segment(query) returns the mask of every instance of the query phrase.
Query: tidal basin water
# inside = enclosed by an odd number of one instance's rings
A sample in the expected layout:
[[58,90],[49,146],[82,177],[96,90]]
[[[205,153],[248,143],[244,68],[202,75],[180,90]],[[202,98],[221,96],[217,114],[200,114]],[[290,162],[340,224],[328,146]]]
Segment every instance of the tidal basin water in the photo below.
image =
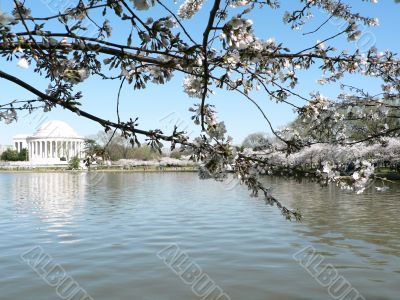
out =
[[0,173],[0,300],[35,300],[60,299],[54,286],[49,285],[20,255],[30,250],[41,249],[51,260],[51,265],[61,267],[91,298],[84,299],[105,300],[117,299],[180,300],[203,299],[194,294],[191,286],[187,284],[164,263],[156,253],[172,244],[183,251],[233,300],[296,299],[332,299],[326,286],[321,285],[292,255],[306,247],[315,249],[315,254],[323,258],[322,265],[330,265],[366,299],[400,299],[400,187],[392,184],[386,192],[379,192],[373,187],[360,196],[332,187],[321,187],[317,184],[277,178],[265,179],[266,184],[272,187],[274,195],[289,207],[300,208],[305,219],[300,223],[286,221],[276,208],[266,205],[262,198],[251,198],[243,186],[199,180],[196,174],[187,173]]

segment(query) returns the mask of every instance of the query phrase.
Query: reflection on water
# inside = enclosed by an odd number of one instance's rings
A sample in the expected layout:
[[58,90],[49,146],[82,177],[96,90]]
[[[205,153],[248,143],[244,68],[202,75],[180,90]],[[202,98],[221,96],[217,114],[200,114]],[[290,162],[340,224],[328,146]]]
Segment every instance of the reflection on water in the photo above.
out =
[[[345,239],[361,241],[375,245],[378,252],[400,256],[400,184],[390,184],[388,192],[379,192],[373,187],[360,195],[338,189],[334,186],[326,187],[321,187],[316,183],[287,181],[279,179],[270,180],[267,184],[272,185],[282,199],[292,207],[297,207],[301,209],[305,217],[304,223],[308,226],[295,229],[307,236],[318,238],[320,243],[332,245],[342,244]],[[351,243],[345,246],[352,248]]]
[[12,181],[10,189],[12,193],[16,209],[28,212],[35,210],[43,212],[45,217],[53,217],[63,213],[66,216],[77,206],[78,202],[83,200],[87,183],[87,179],[84,175],[69,173],[54,173],[50,174],[44,173],[30,173],[26,174],[20,174],[12,177]]
[[199,180],[195,174],[181,173],[156,174],[116,173],[0,173],[0,299],[55,299],[57,294],[20,261],[19,254],[32,247],[39,245],[78,282],[95,300],[108,299],[199,299],[157,257],[157,252],[172,243],[176,243],[233,299],[331,299],[325,290],[293,260],[292,255],[303,247],[311,245],[368,299],[398,299],[400,276],[400,204],[400,188],[394,184],[384,193],[371,189],[360,196],[331,187],[323,188],[316,184],[307,182],[300,183],[279,178],[264,180],[273,188],[274,194],[288,206],[301,209],[304,215],[303,223],[292,223],[284,220],[277,209],[265,205],[261,199],[250,198],[246,189],[240,186],[227,190],[219,183]]

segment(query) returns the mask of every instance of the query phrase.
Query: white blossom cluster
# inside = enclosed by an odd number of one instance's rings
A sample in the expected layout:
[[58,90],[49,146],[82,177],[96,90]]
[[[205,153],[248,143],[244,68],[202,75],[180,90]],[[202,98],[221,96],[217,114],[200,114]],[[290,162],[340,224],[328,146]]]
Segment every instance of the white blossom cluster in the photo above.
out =
[[227,30],[220,34],[220,40],[226,40],[227,44],[231,47],[242,50],[248,48],[255,39],[252,29],[253,21],[249,19],[245,19],[238,17],[233,17],[226,25]]
[[185,159],[176,159],[168,157],[161,157],[160,159],[147,161],[132,159],[121,159],[117,161],[112,163],[113,165],[127,167],[134,167],[147,166],[151,167],[168,166],[192,166],[196,165],[191,160]]
[[17,66],[24,69],[28,69],[29,68],[29,64],[28,60],[24,57],[20,58],[17,64]]
[[0,8],[0,27],[9,25],[11,23],[14,21],[14,17],[6,13],[4,13]]
[[203,78],[198,76],[189,75],[185,77],[183,84],[184,91],[189,97],[200,98],[202,97],[204,79]]
[[234,0],[230,1],[230,6],[235,8],[236,7],[246,6],[247,5],[251,3],[253,1],[249,0]]
[[[317,170],[317,174],[324,175],[327,180],[338,182],[339,186],[346,189],[352,189],[360,193],[367,187],[374,173],[375,165],[380,166],[390,162],[390,164],[400,164],[400,139],[396,138],[385,138],[381,142],[372,144],[366,143],[354,145],[346,145],[314,144],[299,151],[288,155],[285,151],[257,151],[246,150],[248,155],[268,160],[270,166],[278,167],[278,170],[285,168],[286,170],[301,169]],[[343,172],[352,178],[351,183],[341,180]],[[270,147],[278,149],[282,149],[282,144],[278,143]]]
[[[319,166],[323,163],[321,162],[330,161],[337,165],[346,164],[355,160],[368,160],[375,163],[381,163],[385,161],[390,161],[394,163],[400,162],[400,140],[397,138],[386,138],[379,143],[367,144],[369,143],[343,146],[345,145],[314,144],[299,151],[288,155],[284,152],[276,152],[268,155],[274,165],[295,166],[302,166],[306,165],[315,166]],[[278,144],[276,147],[280,148],[283,146]],[[258,154],[262,154],[264,152],[258,152]]]
[[72,84],[76,84],[82,82],[88,78],[90,74],[89,69],[80,65],[75,59],[71,59],[67,60],[60,60],[57,64],[57,66],[52,69],[51,75],[55,77],[63,80]]
[[133,63],[129,66],[125,65],[121,65],[121,75],[129,81],[133,80],[136,74],[138,74],[138,69],[142,72],[144,73],[146,72],[153,83],[158,84],[163,84],[170,80],[173,76],[172,70],[168,69],[162,68],[156,65],[153,65],[139,68]]
[[317,171],[318,176],[322,174],[327,181],[331,181],[336,182],[341,189],[345,189],[355,191],[357,195],[363,193],[369,186],[373,181],[372,175],[374,174],[374,166],[370,162],[365,160],[361,161],[357,160],[354,164],[355,171],[351,174],[350,178],[343,178],[340,173],[337,169],[335,171],[335,166],[328,162],[324,162],[322,171]]
[[84,81],[85,80],[89,77],[89,70],[85,68],[80,68],[76,69],[66,69],[63,73],[62,78],[67,81],[73,84],[79,83]]
[[150,7],[154,5],[153,1],[151,0],[131,0],[133,3],[136,9],[141,10],[146,10],[150,8]]
[[189,19],[193,17],[201,8],[204,2],[204,0],[185,0],[184,2],[179,8],[178,12],[178,16],[184,19]]
[[374,173],[374,166],[368,161],[365,160],[361,161],[356,161],[355,166],[355,168],[359,171],[355,171],[352,175],[352,177],[354,181],[351,185],[349,184],[344,183],[343,181],[339,181],[339,185],[343,188],[347,188],[350,189],[355,190],[357,194],[360,194],[364,192],[364,191],[368,186],[368,185],[371,181],[371,177]]
[[12,109],[4,112],[0,111],[0,121],[2,121],[6,124],[9,124],[17,120],[17,113],[15,109]]
[[318,119],[319,115],[322,113],[326,113],[331,106],[329,101],[328,98],[319,93],[311,94],[312,98],[303,108],[302,117],[304,118],[308,118],[314,121],[314,120]]

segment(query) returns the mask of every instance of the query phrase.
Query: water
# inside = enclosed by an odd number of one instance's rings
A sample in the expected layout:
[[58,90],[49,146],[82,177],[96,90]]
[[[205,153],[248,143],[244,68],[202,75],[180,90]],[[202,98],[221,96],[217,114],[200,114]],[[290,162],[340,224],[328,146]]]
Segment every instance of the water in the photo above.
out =
[[331,299],[326,287],[321,286],[292,256],[304,247],[313,247],[323,258],[323,266],[329,264],[367,299],[400,299],[400,188],[394,184],[386,193],[371,189],[361,195],[340,191],[333,187],[324,188],[312,183],[298,183],[292,180],[278,179],[265,179],[266,183],[273,187],[274,195],[289,207],[300,208],[305,216],[302,224],[284,220],[277,209],[266,205],[261,198],[249,198],[247,189],[240,186],[227,190],[224,184],[199,180],[194,173],[119,173],[86,174],[62,173],[0,173],[0,300],[39,299],[58,299],[56,287],[50,286],[21,259],[21,254],[35,247],[51,257],[51,265],[61,266],[94,300],[125,299],[173,300],[200,299],[156,254],[165,247],[175,244],[191,258],[232,300],[291,299]]

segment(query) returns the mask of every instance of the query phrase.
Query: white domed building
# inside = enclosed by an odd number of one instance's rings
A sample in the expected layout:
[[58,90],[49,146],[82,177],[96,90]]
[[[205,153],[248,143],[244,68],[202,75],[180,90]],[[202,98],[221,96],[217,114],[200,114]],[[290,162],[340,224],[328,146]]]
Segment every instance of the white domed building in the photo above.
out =
[[71,158],[78,156],[79,158],[83,158],[84,152],[84,142],[85,138],[77,134],[71,126],[62,121],[54,120],[45,123],[33,134],[28,136],[20,135],[14,137],[13,142],[15,149],[19,152],[24,148],[28,149],[29,162],[35,165],[61,165],[68,164]]

